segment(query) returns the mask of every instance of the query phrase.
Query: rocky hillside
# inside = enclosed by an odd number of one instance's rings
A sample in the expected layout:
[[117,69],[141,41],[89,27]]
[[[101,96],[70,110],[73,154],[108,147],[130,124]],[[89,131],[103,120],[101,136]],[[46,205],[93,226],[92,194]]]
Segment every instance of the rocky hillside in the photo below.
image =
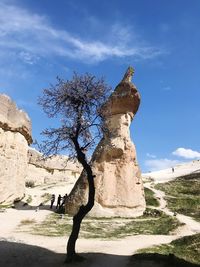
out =
[[169,181],[174,179],[178,177],[184,176],[190,174],[196,173],[200,173],[200,160],[195,160],[195,161],[179,164],[173,167],[174,170],[172,170],[172,168],[165,169],[163,170],[145,173],[142,175],[144,179],[151,178],[156,182],[161,183]]

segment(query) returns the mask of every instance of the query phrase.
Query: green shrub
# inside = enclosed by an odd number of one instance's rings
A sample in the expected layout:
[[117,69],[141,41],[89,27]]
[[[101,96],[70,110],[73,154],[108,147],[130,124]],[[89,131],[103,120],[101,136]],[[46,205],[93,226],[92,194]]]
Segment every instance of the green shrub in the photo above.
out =
[[159,202],[157,198],[155,196],[153,191],[148,188],[144,188],[145,196],[146,205],[148,206],[152,206],[157,207],[159,206]]
[[25,182],[25,186],[31,188],[33,188],[35,186],[35,182],[33,180],[29,180]]

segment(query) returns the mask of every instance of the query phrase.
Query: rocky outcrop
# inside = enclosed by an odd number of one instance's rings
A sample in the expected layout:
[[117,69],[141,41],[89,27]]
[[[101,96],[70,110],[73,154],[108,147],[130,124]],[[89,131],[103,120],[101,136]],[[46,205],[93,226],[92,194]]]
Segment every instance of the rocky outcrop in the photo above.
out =
[[[135,86],[131,82],[131,78],[133,74],[133,69],[129,67],[123,79],[111,95],[108,100],[102,108],[102,112],[104,117],[104,122],[105,130],[103,139],[101,140],[94,153],[91,162],[93,171],[96,176],[95,181],[95,186],[96,190],[95,197],[95,204],[90,214],[94,216],[114,216],[133,217],[141,215],[145,209],[144,191],[139,167],[137,161],[135,147],[130,138],[130,132],[129,127],[138,109],[140,102],[140,96]],[[75,214],[80,206],[81,205],[86,203],[88,194],[88,185],[85,173],[83,172],[71,192],[66,205],[66,212],[70,214]]]
[[25,177],[27,173],[27,160],[28,144],[32,143],[31,130],[31,123],[29,118],[27,114],[21,110],[19,110],[15,104],[8,96],[4,95],[0,95],[0,203],[4,201],[9,202],[22,198],[24,194],[25,186]]
[[0,203],[5,202],[10,203],[23,197],[25,192],[25,183],[35,185],[65,181],[69,184],[74,184],[81,172],[81,168],[79,164],[69,161],[66,156],[58,155],[44,160],[43,156],[37,151],[27,146],[32,143],[31,130],[31,122],[27,114],[23,111],[17,108],[16,104],[6,95],[0,95]]
[[34,149],[30,148],[29,147],[28,156],[28,168],[26,180],[27,183],[33,183],[34,185],[38,185],[48,183],[52,183],[62,181],[67,181],[65,182],[74,184],[77,179],[80,175],[82,167],[78,163],[73,161],[69,161],[68,157],[67,156],[59,155],[49,158],[45,159],[44,158],[41,153],[40,153]]
[[0,94],[0,128],[1,128],[5,131],[10,131],[15,133],[17,132],[24,136],[25,139],[27,140],[28,144],[32,144],[31,127],[31,122],[27,114],[23,111],[17,108],[16,104],[6,95],[2,94],[1,96]]

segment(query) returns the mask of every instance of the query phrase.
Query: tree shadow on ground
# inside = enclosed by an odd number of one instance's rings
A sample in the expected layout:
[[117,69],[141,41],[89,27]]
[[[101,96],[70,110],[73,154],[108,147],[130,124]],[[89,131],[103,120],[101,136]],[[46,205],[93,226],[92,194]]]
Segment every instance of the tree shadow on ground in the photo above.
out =
[[60,267],[68,266],[73,267],[123,267],[125,266],[130,267],[195,267],[200,265],[191,264],[187,262],[171,256],[167,256],[156,254],[141,254],[133,255],[132,257],[100,253],[83,253],[79,254],[86,259],[82,262],[70,263],[64,263],[65,258],[65,254],[57,253],[41,247],[24,244],[15,242],[1,241],[0,244],[0,266],[3,267]]
[[130,257],[98,253],[80,253],[80,255],[86,259],[82,262],[68,263],[64,263],[66,255],[65,254],[57,253],[47,249],[41,247],[29,245],[21,243],[4,241],[0,241],[0,266],[3,267],[63,267],[65,266],[68,267],[104,267],[121,266],[116,264],[122,261],[128,261]]
[[167,255],[163,255],[156,253],[145,253],[143,254],[136,254],[132,256],[128,265],[126,266],[129,267],[195,267],[200,266],[199,264],[196,264],[190,263],[182,259],[178,258],[172,254]]

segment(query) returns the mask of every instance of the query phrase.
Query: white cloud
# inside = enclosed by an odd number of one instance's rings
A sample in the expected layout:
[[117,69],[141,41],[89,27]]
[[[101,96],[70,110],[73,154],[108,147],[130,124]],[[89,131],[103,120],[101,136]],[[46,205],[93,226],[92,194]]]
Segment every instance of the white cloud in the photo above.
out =
[[32,65],[36,63],[39,59],[39,57],[35,55],[28,52],[21,51],[20,53],[19,51],[18,57],[23,61],[28,64]]
[[177,160],[172,160],[165,158],[163,159],[156,159],[146,160],[145,162],[145,166],[147,167],[149,171],[156,171],[168,168],[170,168],[179,163],[179,161]]
[[[143,45],[139,41],[133,40],[132,36],[135,36],[128,27],[123,27],[118,24],[110,27],[111,38],[107,42],[101,38],[101,40],[84,40],[80,37],[69,32],[69,31],[57,29],[51,25],[47,17],[32,13],[25,9],[13,5],[9,5],[2,2],[0,4],[0,47],[1,51],[15,50],[21,57],[21,58],[25,63],[32,64],[36,62],[38,58],[47,56],[56,55],[64,56],[80,60],[84,60],[88,62],[98,62],[111,57],[117,57],[121,58],[126,57],[133,57],[141,59],[147,59],[152,58],[162,53],[161,50],[151,46]],[[109,32],[109,27],[107,29]]]
[[172,153],[173,155],[181,157],[188,159],[200,158],[200,152],[195,151],[191,149],[179,148],[177,149],[173,152]]
[[150,154],[151,153],[146,153],[146,156],[150,158],[156,158],[156,155]]

